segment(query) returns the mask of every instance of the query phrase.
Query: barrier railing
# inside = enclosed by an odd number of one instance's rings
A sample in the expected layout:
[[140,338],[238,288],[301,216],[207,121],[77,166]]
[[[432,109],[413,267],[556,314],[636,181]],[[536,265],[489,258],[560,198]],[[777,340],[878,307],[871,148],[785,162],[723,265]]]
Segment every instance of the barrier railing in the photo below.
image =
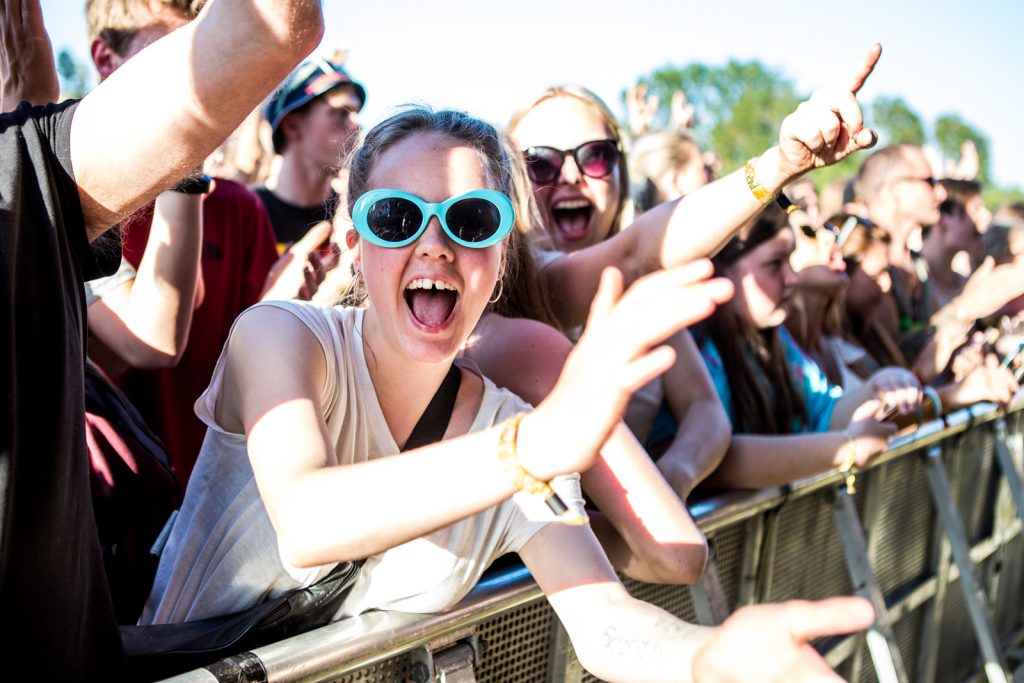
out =
[[[858,478],[857,493],[849,494],[837,471],[774,489],[724,494],[692,506],[692,512],[708,538],[711,554],[704,578],[695,586],[663,586],[624,580],[629,592],[690,622],[715,625],[743,604],[858,593],[873,601],[878,618],[868,633],[817,642],[827,661],[850,681],[963,681],[976,678],[1004,683],[1013,679],[1011,664],[1020,661],[1024,605],[1024,493],[1020,473],[1024,463],[1024,410],[1005,413],[990,406],[975,406],[933,423],[898,441]],[[564,630],[525,569],[511,566],[490,573],[459,606],[436,616],[374,611],[256,650],[228,666],[185,673],[176,681],[338,681],[350,683],[453,681],[596,681],[579,666]]]

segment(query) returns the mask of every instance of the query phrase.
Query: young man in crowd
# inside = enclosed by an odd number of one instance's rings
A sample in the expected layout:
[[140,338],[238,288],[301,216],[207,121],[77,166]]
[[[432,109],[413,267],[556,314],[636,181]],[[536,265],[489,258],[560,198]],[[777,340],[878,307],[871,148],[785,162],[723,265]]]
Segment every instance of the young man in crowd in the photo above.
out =
[[[202,202],[203,233],[200,259],[201,293],[184,349],[177,349],[176,365],[142,362],[117,353],[116,340],[124,337],[124,317],[112,310],[127,284],[89,306],[89,326],[94,338],[137,369],[129,370],[118,380],[127,394],[162,440],[171,457],[181,488],[185,488],[205,433],[205,426],[196,418],[192,406],[207,385],[235,316],[260,299],[268,272],[277,259],[271,224],[257,196],[239,183],[216,178],[212,191]],[[188,23],[206,0],[87,0],[86,13],[93,62],[104,81],[149,44]],[[145,255],[149,259],[176,246],[173,240],[167,245],[153,244],[153,207],[146,207],[125,224],[124,256],[130,267],[139,267]],[[110,354],[99,348],[91,355],[112,370]],[[203,192],[202,182],[178,188],[187,192]]]
[[932,170],[921,148],[907,143],[884,148],[871,154],[861,166],[857,179],[857,192],[867,209],[870,219],[889,233],[892,238],[889,257],[892,288],[883,301],[876,315],[876,323],[894,339],[899,339],[907,359],[921,376],[929,380],[943,370],[957,348],[964,343],[975,320],[988,316],[1024,290],[1024,266],[1017,264],[993,267],[991,263],[985,264],[968,279],[960,292],[941,307],[936,306],[926,287],[926,266],[912,246],[924,229],[936,225],[941,219],[940,205],[947,199],[946,189],[932,176]]
[[354,147],[359,131],[358,114],[367,100],[364,87],[353,80],[341,66],[323,58],[314,58],[305,62],[281,85],[265,108],[265,115],[271,126],[274,151],[282,157],[280,171],[272,190],[263,185],[255,189],[268,211],[280,252],[301,238],[314,226],[323,221],[331,222],[338,197],[331,185],[343,158]]

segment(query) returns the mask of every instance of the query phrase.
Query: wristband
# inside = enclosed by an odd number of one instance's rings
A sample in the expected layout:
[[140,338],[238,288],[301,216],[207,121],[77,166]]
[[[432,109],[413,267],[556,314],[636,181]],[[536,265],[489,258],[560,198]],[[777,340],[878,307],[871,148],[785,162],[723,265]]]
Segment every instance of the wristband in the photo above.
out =
[[503,471],[511,478],[514,486],[521,491],[534,495],[544,496],[544,502],[553,513],[563,521],[572,525],[581,525],[587,523],[587,518],[569,509],[557,492],[552,489],[549,483],[536,478],[522,467],[518,460],[517,448],[518,426],[527,413],[518,413],[507,420],[500,433],[497,448],[497,455]]
[[942,419],[943,415],[943,407],[941,399],[936,389],[929,385],[924,385],[922,388],[922,392],[923,396],[928,398],[932,402],[936,419]]
[[846,449],[847,453],[843,461],[838,469],[844,478],[847,494],[852,495],[856,493],[856,486],[855,486],[857,470],[856,465],[856,442],[849,434],[848,429],[841,432],[844,439],[844,444],[842,448]]
[[188,176],[180,181],[169,190],[172,191],[185,194],[196,195],[208,193],[210,191],[212,178],[209,175],[203,174],[196,176]]
[[776,194],[769,191],[763,186],[757,178],[754,166],[756,158],[752,158],[746,162],[744,169],[744,174],[747,185],[754,197],[763,205],[771,204],[776,198]]

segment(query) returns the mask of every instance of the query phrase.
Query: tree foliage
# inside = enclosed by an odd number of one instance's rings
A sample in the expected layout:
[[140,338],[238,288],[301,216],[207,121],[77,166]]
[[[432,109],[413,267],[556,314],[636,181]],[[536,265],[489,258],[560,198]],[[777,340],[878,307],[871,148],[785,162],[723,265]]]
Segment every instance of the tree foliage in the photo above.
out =
[[640,79],[660,101],[659,121],[667,122],[673,93],[681,89],[699,113],[695,129],[696,136],[703,146],[719,154],[727,171],[736,168],[777,141],[779,127],[784,117],[792,111],[800,100],[791,81],[757,61],[744,62],[732,60],[722,66],[711,66],[699,63],[692,63],[682,67],[667,65]]
[[941,152],[948,158],[959,158],[961,146],[964,142],[969,140],[973,142],[978,152],[979,164],[978,180],[984,184],[988,183],[990,172],[990,151],[988,137],[955,114],[944,114],[937,118],[934,125],[934,132],[935,140]]
[[926,141],[926,133],[924,124],[917,113],[913,111],[903,98],[880,96],[874,100],[870,108],[870,124],[880,132],[880,144],[887,145],[905,143],[916,145],[923,145]]
[[[659,97],[659,112],[653,123],[654,127],[668,125],[672,97],[676,90],[682,90],[697,112],[693,132],[702,148],[716,152],[723,160],[723,171],[728,172],[742,166],[745,161],[776,143],[782,120],[795,109],[804,96],[796,92],[793,82],[782,73],[757,61],[730,60],[725,65],[711,65],[695,62],[681,66],[665,65],[640,78],[638,82],[647,85],[649,94]],[[881,145],[901,143],[924,145],[933,141],[947,159],[961,159],[961,144],[968,140],[973,141],[978,151],[980,166],[978,180],[995,190],[990,184],[990,143],[986,135],[956,115],[950,114],[940,116],[931,128],[901,96],[880,96],[864,105],[866,123],[879,131]],[[863,151],[836,165],[815,171],[812,177],[819,188],[835,180],[854,176],[866,155]]]
[[62,48],[57,55],[56,66],[60,83],[62,97],[69,98],[82,98],[91,88],[91,72],[88,67],[76,59],[68,49]]

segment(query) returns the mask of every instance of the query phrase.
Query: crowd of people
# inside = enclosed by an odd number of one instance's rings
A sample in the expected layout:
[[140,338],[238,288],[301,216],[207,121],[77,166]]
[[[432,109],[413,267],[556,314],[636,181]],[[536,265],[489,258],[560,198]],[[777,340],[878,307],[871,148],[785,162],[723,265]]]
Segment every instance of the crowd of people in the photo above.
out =
[[[878,149],[856,97],[882,54],[874,45],[848,78],[814,94],[782,122],[777,143],[728,176],[692,135],[693,107],[678,93],[669,129],[651,130],[651,101],[634,90],[626,127],[593,92],[575,84],[549,87],[498,127],[464,112],[408,106],[363,133],[358,116],[370,92],[332,56],[308,56],[323,34],[318,0],[87,0],[86,19],[100,85],[79,101],[59,102],[58,82],[38,0],[0,0],[2,290],[6,313],[0,410],[0,603],[10,650],[40,656],[54,676],[105,680],[125,670],[119,625],[180,624],[232,615],[325,580],[343,563],[358,562],[352,583],[328,617],[336,620],[374,610],[437,612],[458,603],[499,556],[517,552],[560,617],[585,668],[607,681],[827,680],[833,673],[808,644],[815,637],[864,629],[874,619],[868,602],[852,597],[741,608],[720,627],[694,626],[627,594],[618,575],[659,583],[694,584],[703,572],[708,548],[685,503],[718,490],[764,488],[839,469],[851,484],[897,431],[978,401],[1009,404],[1017,391],[1024,283],[1024,205],[986,209],[976,178],[939,177],[921,148],[901,143]],[[175,512],[141,535],[160,552],[158,564],[128,564],[124,520],[151,514],[155,488],[135,461],[160,455]],[[152,451],[134,453],[95,418],[92,391],[118,397],[159,441]],[[855,154],[861,163],[841,203],[819,200],[814,171]],[[119,494],[121,520],[93,510]],[[117,478],[109,458],[132,461],[130,472]]]

